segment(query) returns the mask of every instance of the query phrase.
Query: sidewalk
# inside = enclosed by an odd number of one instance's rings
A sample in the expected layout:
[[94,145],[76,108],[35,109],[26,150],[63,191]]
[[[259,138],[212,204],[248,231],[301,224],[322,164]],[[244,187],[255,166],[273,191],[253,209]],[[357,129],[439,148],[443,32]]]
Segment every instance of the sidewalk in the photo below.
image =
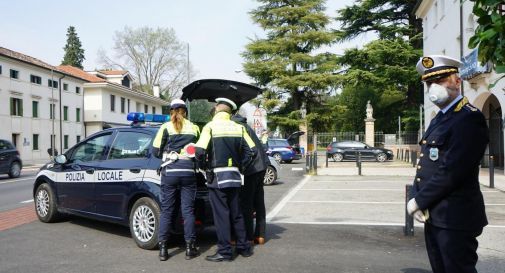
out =
[[[414,177],[417,169],[413,167],[411,163],[401,161],[375,162],[369,161],[371,162],[362,162],[362,176],[401,176]],[[326,169],[325,164],[324,157],[318,158],[318,166],[317,173],[318,175],[341,176],[358,175],[358,169],[356,166],[356,162],[349,161],[345,162],[333,162],[330,160]],[[503,170],[495,169],[494,176],[494,187],[499,190],[505,191],[505,175]],[[489,187],[490,183],[489,172],[489,168],[481,168],[479,175],[479,181],[484,186]]]

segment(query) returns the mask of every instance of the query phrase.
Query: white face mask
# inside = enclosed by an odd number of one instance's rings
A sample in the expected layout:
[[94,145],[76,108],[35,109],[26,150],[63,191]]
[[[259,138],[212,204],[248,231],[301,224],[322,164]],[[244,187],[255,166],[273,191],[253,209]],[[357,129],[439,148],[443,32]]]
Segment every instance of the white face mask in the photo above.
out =
[[428,95],[429,100],[435,104],[436,105],[443,105],[449,98],[449,90],[445,87],[441,85],[434,83],[430,85]]

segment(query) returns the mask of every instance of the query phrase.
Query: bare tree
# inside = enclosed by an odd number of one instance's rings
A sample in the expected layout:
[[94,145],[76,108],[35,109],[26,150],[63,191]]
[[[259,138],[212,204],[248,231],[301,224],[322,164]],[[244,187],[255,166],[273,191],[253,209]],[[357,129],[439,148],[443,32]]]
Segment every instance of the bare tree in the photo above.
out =
[[106,68],[128,70],[134,78],[135,82],[134,87],[144,92],[152,93],[152,87],[157,84],[160,86],[161,94],[168,100],[170,100],[178,95],[183,86],[187,84],[191,75],[196,75],[187,59],[187,49],[186,45],[177,39],[175,32],[172,28],[159,28],[143,27],[136,29],[127,26],[121,31],[115,31],[112,57],[108,55],[103,49],[98,52],[99,62]]

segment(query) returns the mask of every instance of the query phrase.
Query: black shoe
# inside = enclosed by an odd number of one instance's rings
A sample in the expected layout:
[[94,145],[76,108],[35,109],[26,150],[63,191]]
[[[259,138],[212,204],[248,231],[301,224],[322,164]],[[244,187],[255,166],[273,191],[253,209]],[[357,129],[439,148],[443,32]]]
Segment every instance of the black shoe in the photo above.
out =
[[232,258],[230,257],[226,257],[218,253],[213,254],[215,255],[208,256],[205,258],[207,261],[218,262],[224,261],[231,262],[232,260]]
[[185,259],[188,260],[189,260],[196,257],[200,255],[200,253],[198,249],[197,249],[194,241],[186,241],[186,255]]
[[167,245],[166,241],[161,241],[163,242],[159,242],[159,257],[160,261],[164,261],[168,260],[169,257],[168,252]]
[[253,247],[249,247],[249,248],[241,250],[238,250],[237,248],[237,254],[241,255],[243,257],[249,257],[253,255],[254,254]]

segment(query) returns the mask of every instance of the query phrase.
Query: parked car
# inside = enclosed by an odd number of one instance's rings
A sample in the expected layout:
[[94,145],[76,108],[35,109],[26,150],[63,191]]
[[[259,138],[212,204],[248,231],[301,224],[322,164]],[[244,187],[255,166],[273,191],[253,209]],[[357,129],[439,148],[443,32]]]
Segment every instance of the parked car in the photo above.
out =
[[22,161],[20,157],[19,153],[13,144],[9,141],[0,139],[0,174],[8,174],[10,178],[15,178],[20,176],[22,168]]
[[269,165],[267,167],[263,183],[265,185],[271,185],[279,178],[279,174],[281,167],[279,163],[273,157],[269,157],[269,161],[270,161]]
[[286,139],[268,139],[267,144],[267,152],[266,150],[267,155],[272,157],[278,162],[282,162],[290,163],[294,160],[300,159],[302,154],[297,154],[294,150],[292,146],[290,145]]
[[380,162],[383,162],[387,160],[392,160],[394,156],[392,151],[384,148],[372,147],[364,143],[356,141],[343,141],[341,142],[334,142],[330,143],[327,147],[327,156],[333,159],[334,161],[339,162],[346,159],[351,160],[355,160],[358,152],[361,154],[361,158],[365,160],[370,159],[374,159]]

